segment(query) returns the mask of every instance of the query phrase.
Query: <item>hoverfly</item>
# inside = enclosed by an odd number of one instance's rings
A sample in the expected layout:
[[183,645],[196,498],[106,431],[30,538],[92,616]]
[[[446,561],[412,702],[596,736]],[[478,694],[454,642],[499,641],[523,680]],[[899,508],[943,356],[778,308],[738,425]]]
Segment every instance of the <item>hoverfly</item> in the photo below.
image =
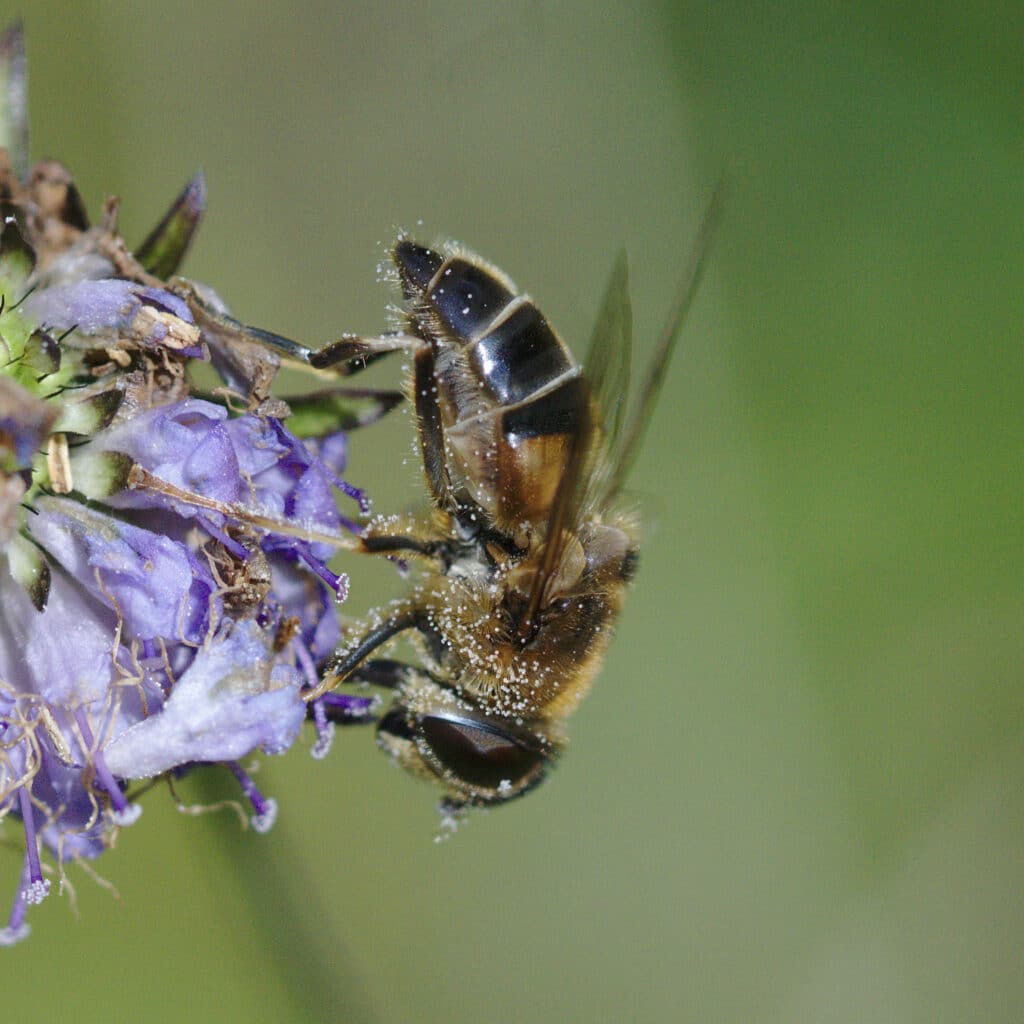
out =
[[[626,416],[632,326],[626,260],[620,255],[608,282],[584,369],[530,298],[519,291],[503,272],[457,246],[428,248],[402,236],[391,251],[404,299],[405,332],[373,338],[346,336],[314,357],[320,364],[369,360],[398,349],[412,356],[410,392],[431,508],[429,517],[372,521],[360,538],[362,551],[415,560],[424,572],[408,595],[370,614],[322,666],[322,691],[344,682],[388,687],[395,696],[377,726],[378,744],[411,774],[441,783],[447,809],[500,804],[526,793],[542,782],[566,742],[564,724],[597,675],[639,554],[636,516],[617,508],[622,485],[637,454],[683,321],[694,297],[719,203],[717,194],[707,210],[684,277],[644,378],[637,409]],[[418,653],[416,665],[379,655],[399,635],[413,637]]]

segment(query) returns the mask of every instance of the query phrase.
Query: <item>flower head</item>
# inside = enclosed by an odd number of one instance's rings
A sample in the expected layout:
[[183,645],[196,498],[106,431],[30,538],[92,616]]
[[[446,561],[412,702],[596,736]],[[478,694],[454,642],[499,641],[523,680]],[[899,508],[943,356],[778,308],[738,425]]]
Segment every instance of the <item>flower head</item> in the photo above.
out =
[[[0,815],[21,818],[26,850],[14,905],[0,945],[26,935],[25,910],[49,892],[39,849],[44,847],[58,863],[102,853],[115,830],[138,818],[129,783],[212,763],[228,767],[253,805],[253,824],[263,831],[276,813],[238,762],[254,751],[279,754],[296,740],[317,682],[316,665],[338,642],[336,606],[348,593],[348,578],[327,566],[367,507],[363,494],[341,479],[347,447],[341,427],[370,421],[393,404],[393,397],[364,396],[356,413],[335,393],[327,419],[321,402],[312,429],[270,390],[280,357],[259,343],[268,336],[239,325],[210,290],[178,279],[168,284],[187,249],[205,207],[205,184],[197,174],[134,254],[116,231],[116,201],[109,201],[100,225],[92,227],[69,171],[52,160],[27,168],[22,37],[17,27],[0,37],[0,143],[0,392]],[[330,695],[313,702],[310,712],[320,733],[314,753],[326,752],[333,720],[368,718],[370,700]],[[196,395],[188,371],[196,361],[212,362],[226,385],[213,394]],[[338,510],[338,498],[353,503],[348,517]]]

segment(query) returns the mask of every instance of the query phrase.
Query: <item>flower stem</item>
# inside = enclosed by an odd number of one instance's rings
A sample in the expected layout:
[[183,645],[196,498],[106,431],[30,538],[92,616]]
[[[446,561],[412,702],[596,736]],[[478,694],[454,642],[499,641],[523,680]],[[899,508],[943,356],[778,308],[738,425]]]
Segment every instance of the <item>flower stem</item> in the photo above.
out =
[[[225,823],[216,830],[217,846],[242,894],[260,897],[239,900],[248,908],[255,929],[263,934],[268,963],[277,965],[282,983],[296,1008],[295,1020],[342,1020],[350,1024],[374,1024],[380,1019],[371,1006],[364,982],[359,976],[340,937],[324,933],[324,914],[310,908],[311,892],[305,881],[312,873],[287,838],[287,826],[283,819],[273,834],[260,840],[258,851],[251,836]],[[223,796],[214,772],[196,772],[194,778],[202,801],[213,804]]]

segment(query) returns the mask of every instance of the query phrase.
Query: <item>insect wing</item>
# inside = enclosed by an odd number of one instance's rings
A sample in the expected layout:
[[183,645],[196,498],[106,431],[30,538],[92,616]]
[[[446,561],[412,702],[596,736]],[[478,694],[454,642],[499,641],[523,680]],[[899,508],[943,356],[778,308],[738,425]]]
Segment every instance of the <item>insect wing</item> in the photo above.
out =
[[530,623],[540,608],[549,579],[559,566],[565,545],[584,509],[603,491],[617,464],[615,451],[624,421],[629,385],[632,338],[632,313],[629,295],[627,258],[624,249],[618,255],[607,285],[592,335],[585,368],[585,379],[592,395],[586,422],[572,437],[563,472],[549,515],[540,567],[532,584],[526,624]]
[[605,449],[614,451],[624,421],[629,387],[632,338],[632,312],[629,294],[627,255],[622,249],[617,258],[607,284],[602,302],[592,334],[585,369],[602,422]]
[[695,297],[706,263],[710,242],[719,218],[724,185],[723,180],[718,185],[706,210],[691,252],[690,258],[640,389],[639,405],[632,414],[614,454],[612,466],[604,493],[604,500],[611,500],[619,491],[637,454],[664,380],[681,329]]

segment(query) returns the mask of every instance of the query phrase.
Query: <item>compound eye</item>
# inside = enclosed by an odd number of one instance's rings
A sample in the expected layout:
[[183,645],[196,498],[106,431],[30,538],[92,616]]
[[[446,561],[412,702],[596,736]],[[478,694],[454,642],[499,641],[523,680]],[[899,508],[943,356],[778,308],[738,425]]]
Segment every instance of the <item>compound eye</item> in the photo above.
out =
[[461,782],[472,787],[502,792],[504,784],[511,787],[510,796],[537,776],[547,760],[546,752],[528,747],[506,732],[492,725],[426,714],[420,721],[420,729],[435,758]]

